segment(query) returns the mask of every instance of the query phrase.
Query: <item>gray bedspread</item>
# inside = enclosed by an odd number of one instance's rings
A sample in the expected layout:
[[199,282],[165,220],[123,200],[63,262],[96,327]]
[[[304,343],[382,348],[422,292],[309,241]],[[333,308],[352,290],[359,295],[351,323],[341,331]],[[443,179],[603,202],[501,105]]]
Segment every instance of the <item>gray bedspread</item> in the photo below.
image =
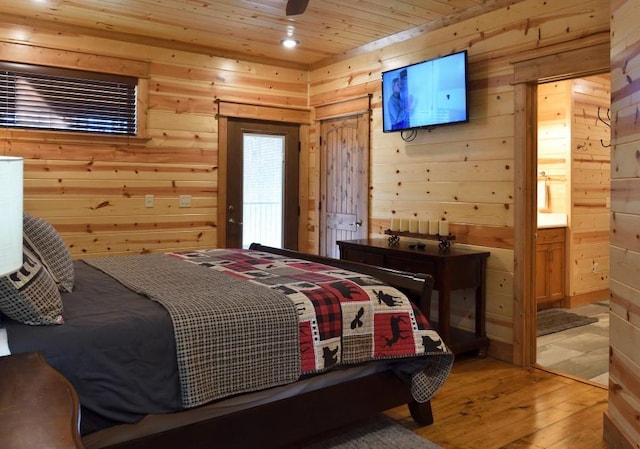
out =
[[298,318],[294,304],[282,293],[198,265],[190,264],[165,254],[147,254],[86,259],[87,263],[101,270],[131,289],[147,296],[163,305],[171,316],[175,334],[183,407],[193,407],[230,395],[267,388],[296,381],[301,376]]
[[60,326],[28,326],[2,316],[2,325],[6,328],[11,354],[38,351],[43,354],[48,363],[64,375],[74,386],[81,402],[81,434],[87,434],[117,423],[131,423],[150,413],[168,413],[182,409],[179,377],[177,368],[175,341],[170,316],[161,305],[127,288],[110,277],[80,261],[75,261],[74,268],[76,281],[73,292],[62,294],[65,324]]

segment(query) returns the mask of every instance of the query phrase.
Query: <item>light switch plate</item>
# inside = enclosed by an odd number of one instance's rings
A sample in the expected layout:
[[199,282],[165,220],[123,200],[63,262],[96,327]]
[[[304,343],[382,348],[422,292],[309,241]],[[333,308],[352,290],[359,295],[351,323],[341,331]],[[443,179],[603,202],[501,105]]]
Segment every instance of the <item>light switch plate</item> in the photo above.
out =
[[191,207],[191,195],[180,195],[179,200],[179,206],[182,208],[187,208]]

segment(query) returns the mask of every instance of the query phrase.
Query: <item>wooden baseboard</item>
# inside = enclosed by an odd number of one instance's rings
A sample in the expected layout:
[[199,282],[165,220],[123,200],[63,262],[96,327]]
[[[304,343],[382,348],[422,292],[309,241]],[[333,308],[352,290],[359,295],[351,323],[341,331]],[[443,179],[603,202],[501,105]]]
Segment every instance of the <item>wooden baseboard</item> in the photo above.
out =
[[635,447],[623,434],[614,423],[609,416],[607,410],[603,415],[603,439],[610,449],[634,449]]
[[488,356],[492,358],[510,363],[513,363],[514,358],[513,351],[513,344],[501,342],[499,341],[491,340],[488,349]]
[[574,308],[590,304],[604,300],[609,299],[610,295],[609,289],[605,289],[596,291],[568,297],[565,297],[562,307],[566,308]]

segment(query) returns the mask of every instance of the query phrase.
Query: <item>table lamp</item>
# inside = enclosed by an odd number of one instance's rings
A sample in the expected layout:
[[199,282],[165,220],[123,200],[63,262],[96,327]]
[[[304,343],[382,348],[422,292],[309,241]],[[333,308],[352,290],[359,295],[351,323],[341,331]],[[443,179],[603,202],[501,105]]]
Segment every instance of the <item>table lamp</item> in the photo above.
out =
[[16,157],[0,156],[0,277],[19,270],[23,263],[23,159]]

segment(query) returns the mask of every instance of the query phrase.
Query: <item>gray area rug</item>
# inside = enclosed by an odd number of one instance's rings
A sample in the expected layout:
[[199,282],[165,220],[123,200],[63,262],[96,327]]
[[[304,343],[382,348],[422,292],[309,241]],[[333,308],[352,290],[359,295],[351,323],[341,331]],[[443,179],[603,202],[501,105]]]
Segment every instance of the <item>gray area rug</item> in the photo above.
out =
[[399,449],[442,449],[441,447],[423,438],[389,419],[386,418],[363,426],[351,431],[305,447],[304,449],[386,449],[390,448]]
[[592,317],[580,315],[568,311],[565,309],[553,308],[539,311],[537,315],[537,337],[562,331],[568,329],[582,326],[599,321],[597,317]]

